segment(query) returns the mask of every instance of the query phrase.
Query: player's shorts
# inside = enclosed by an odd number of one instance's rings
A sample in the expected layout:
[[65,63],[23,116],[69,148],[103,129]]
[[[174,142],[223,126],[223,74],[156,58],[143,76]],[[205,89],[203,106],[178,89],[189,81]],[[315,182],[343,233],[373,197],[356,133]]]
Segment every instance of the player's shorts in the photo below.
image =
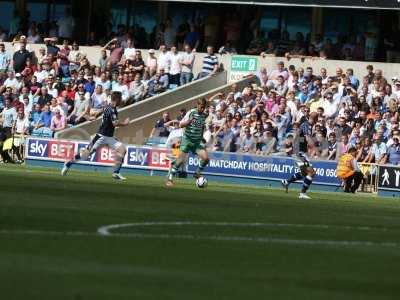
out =
[[300,166],[300,171],[302,176],[306,176],[308,172],[307,172],[310,167],[312,168],[312,165],[310,164],[302,164],[304,165]]
[[100,134],[96,134],[89,145],[88,148],[89,151],[96,151],[99,147],[103,146],[107,146],[111,149],[115,150],[123,145],[119,140],[114,137],[112,137],[104,136]]
[[185,153],[193,152],[191,153],[196,154],[201,150],[204,150],[205,148],[204,144],[202,142],[198,142],[194,143],[184,136],[183,136],[181,141],[180,150],[181,151]]

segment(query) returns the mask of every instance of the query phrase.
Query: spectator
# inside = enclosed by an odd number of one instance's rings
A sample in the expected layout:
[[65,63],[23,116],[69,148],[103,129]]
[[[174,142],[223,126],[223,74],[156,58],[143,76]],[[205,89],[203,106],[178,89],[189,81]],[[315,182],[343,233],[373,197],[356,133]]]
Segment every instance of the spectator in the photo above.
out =
[[382,142],[382,138],[376,134],[373,139],[373,144],[372,146],[369,154],[367,160],[368,163],[374,162],[378,164],[383,164],[386,162],[387,156],[387,148],[386,144]]
[[74,125],[82,123],[90,119],[90,104],[88,100],[85,96],[85,93],[81,91],[82,92],[78,92],[78,98],[75,102],[73,111],[71,112],[67,118],[67,120],[70,124]]
[[130,37],[126,42],[126,47],[124,48],[123,57],[124,60],[133,60],[135,57],[136,53],[136,49],[135,49],[133,40]]
[[112,91],[115,92],[121,92],[122,96],[122,102],[125,106],[126,105],[129,103],[129,97],[130,97],[128,88],[123,82],[123,77],[122,75],[118,75],[116,83],[112,84]]
[[134,79],[135,80],[130,83],[130,87],[129,89],[134,102],[137,102],[143,99],[145,99],[144,98],[146,94],[146,88],[143,82],[142,82],[140,73],[136,73]]
[[168,73],[167,75],[162,67],[160,70],[160,81],[162,85],[162,87],[164,90],[168,89],[169,85],[169,78]]
[[183,85],[192,81],[193,77],[193,67],[195,59],[195,55],[191,49],[190,45],[185,43],[184,48],[184,52],[181,54],[180,59],[181,68],[180,85]]
[[166,90],[165,89],[163,82],[160,79],[160,73],[156,73],[153,79],[150,80],[148,84],[148,92],[149,96],[153,96],[162,92]]
[[159,49],[158,64],[157,63],[158,71],[159,71],[162,69],[164,69],[165,73],[168,74],[170,69],[171,63],[171,57],[170,52],[167,52],[167,49],[165,45],[161,45]]
[[157,59],[155,56],[155,52],[154,49],[150,49],[148,52],[147,62],[146,63],[147,69],[150,74],[150,76],[153,76],[157,71],[158,66]]
[[66,127],[66,121],[64,115],[62,115],[59,109],[56,109],[52,118],[51,121],[50,129],[55,133],[59,131],[64,130]]
[[10,55],[9,54],[5,49],[5,47],[4,43],[0,43],[0,73],[5,73],[9,70],[11,59]]
[[115,38],[111,40],[103,47],[103,50],[109,50],[110,52],[109,58],[108,62],[110,63],[113,70],[114,70],[117,68],[117,64],[120,62],[123,54],[124,49],[121,47],[119,42],[117,38]]
[[29,134],[29,121],[28,117],[24,114],[24,110],[22,108],[18,110],[17,118],[15,122],[15,126],[13,128],[14,139],[13,146],[14,153],[16,154],[17,158],[16,164],[17,163],[22,163],[23,161],[23,147],[25,143],[25,136]]
[[178,86],[180,85],[181,71],[181,58],[175,46],[173,46],[172,48],[171,46],[170,57],[170,63],[171,61],[170,67],[169,80],[169,84],[173,85]]
[[256,141],[251,134],[251,131],[249,127],[246,127],[244,131],[244,135],[241,137],[239,145],[239,151],[243,153],[255,153],[256,147]]
[[165,114],[164,112],[162,118],[157,121],[150,135],[152,137],[168,137],[169,135],[169,129],[166,125],[167,123],[171,121],[169,113],[166,112]]
[[26,60],[29,58],[31,58],[31,54],[30,52],[26,50],[26,45],[25,43],[21,43],[20,46],[20,50],[14,53],[13,58],[13,67],[15,72],[19,73],[23,71],[26,65]]
[[145,64],[142,58],[141,52],[140,50],[136,50],[134,59],[132,62],[132,67],[133,65],[132,71],[141,75],[142,75],[145,69]]
[[107,99],[105,94],[101,85],[97,85],[95,91],[91,96],[90,107],[89,113],[89,117],[90,121],[95,119],[101,115],[107,103]]
[[387,159],[386,163],[393,165],[398,165],[400,162],[400,147],[399,138],[400,137],[396,136],[394,137],[393,138],[393,144],[388,147],[387,152]]
[[201,78],[211,75],[215,74],[217,72],[218,68],[218,59],[216,55],[214,53],[214,49],[212,46],[208,46],[207,49],[207,54],[203,59],[203,64],[202,69],[198,76],[198,79]]

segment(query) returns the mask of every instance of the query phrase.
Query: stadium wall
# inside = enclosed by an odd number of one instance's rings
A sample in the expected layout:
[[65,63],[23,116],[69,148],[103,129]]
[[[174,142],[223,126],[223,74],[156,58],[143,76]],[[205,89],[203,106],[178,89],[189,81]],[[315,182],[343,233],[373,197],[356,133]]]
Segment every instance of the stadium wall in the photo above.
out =
[[[284,57],[267,56],[263,58],[259,56],[252,56],[258,59],[257,71],[262,67],[267,67],[267,70],[271,70],[271,68],[275,68],[278,61],[283,61],[287,65],[293,64],[297,67],[302,67],[304,68],[310,66],[318,73],[321,67],[325,67],[329,74],[335,74],[336,67],[339,67],[343,69],[352,68],[356,77],[360,79],[366,75],[366,66],[372,64],[374,68],[383,70],[384,76],[388,79],[395,77],[400,77],[400,63],[366,62],[354,61],[332,60],[328,60],[316,58],[307,58],[303,59],[299,58],[293,58],[289,60]],[[98,65],[102,48],[98,46],[80,46],[80,50],[85,53],[91,64],[95,64]],[[218,55],[219,61],[228,72],[230,72],[231,61],[232,55]],[[201,70],[203,57],[207,54],[203,53],[197,53],[194,65],[194,74],[197,75]],[[42,44],[28,44],[30,50],[37,53],[40,48],[45,46]],[[10,43],[5,43],[7,51],[14,52],[13,47]],[[148,54],[148,50],[141,49],[143,58],[146,61]],[[159,53],[156,50],[156,55]]]

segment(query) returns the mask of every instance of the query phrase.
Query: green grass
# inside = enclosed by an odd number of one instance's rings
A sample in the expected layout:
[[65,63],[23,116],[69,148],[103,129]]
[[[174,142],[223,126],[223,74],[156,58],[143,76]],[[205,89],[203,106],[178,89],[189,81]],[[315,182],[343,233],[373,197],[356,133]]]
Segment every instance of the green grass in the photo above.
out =
[[[400,201],[365,196],[350,196],[339,193],[310,193],[312,200],[304,201],[297,199],[297,190],[286,194],[279,190],[233,185],[224,185],[211,182],[206,190],[196,189],[192,180],[181,180],[173,190],[163,187],[163,178],[128,175],[128,182],[114,182],[109,174],[72,171],[67,178],[61,178],[57,170],[23,167],[2,166],[0,171],[0,299],[10,300],[17,299],[81,299],[325,299],[398,299],[400,294]],[[112,224],[150,222],[185,222],[269,223],[260,227],[200,225],[176,226],[172,225],[127,227],[112,231],[121,235],[101,236],[96,233],[100,226]],[[281,227],[275,224],[290,224]],[[361,243],[339,243],[344,241]]]

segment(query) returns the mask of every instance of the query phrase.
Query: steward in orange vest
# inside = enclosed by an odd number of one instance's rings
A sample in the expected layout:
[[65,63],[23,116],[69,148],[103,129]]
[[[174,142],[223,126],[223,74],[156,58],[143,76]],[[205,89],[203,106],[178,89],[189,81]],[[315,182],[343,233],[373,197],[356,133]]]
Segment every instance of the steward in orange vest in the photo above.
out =
[[339,160],[336,173],[338,178],[340,178],[344,183],[344,191],[348,193],[355,193],[359,187],[363,179],[363,175],[359,169],[355,158],[357,154],[357,149],[353,147],[348,150],[348,152],[342,156]]

